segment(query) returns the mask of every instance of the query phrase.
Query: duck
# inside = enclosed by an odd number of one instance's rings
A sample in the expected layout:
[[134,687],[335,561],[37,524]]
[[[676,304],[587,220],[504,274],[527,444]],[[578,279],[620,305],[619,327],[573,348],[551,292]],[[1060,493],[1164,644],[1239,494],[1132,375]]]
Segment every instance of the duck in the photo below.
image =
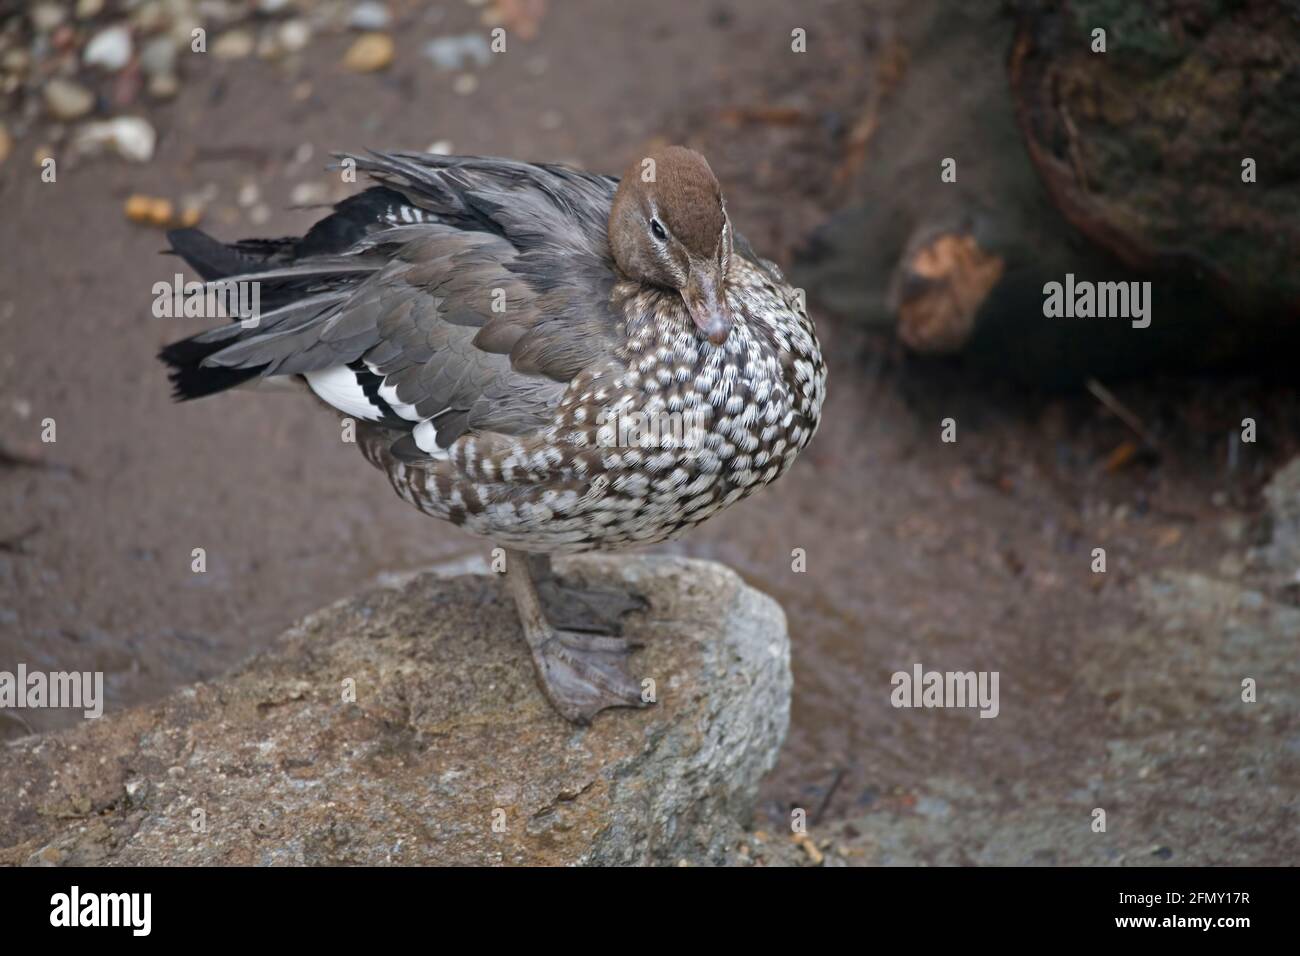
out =
[[210,285],[254,284],[258,310],[162,348],[176,400],[188,401],[268,380],[296,381],[355,426],[355,443],[405,502],[501,546],[505,580],[543,692],[561,717],[585,725],[604,709],[651,704],[631,659],[640,644],[622,634],[621,617],[642,604],[638,595],[566,585],[553,571],[552,556],[624,549],[673,539],[784,475],[819,428],[827,370],[803,296],[734,229],[720,185],[703,154],[672,145],[633,160],[622,177],[594,174],[564,165],[401,151],[335,154],[338,167],[365,173],[370,184],[337,204],[301,237],[222,242],[194,228],[169,232],[170,248]]

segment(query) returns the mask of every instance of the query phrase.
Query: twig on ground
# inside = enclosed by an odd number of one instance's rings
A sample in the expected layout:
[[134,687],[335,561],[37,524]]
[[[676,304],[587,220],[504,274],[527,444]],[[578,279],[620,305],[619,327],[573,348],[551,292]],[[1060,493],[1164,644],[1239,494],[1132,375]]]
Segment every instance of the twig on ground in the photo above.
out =
[[1158,443],[1153,435],[1146,427],[1138,416],[1129,409],[1111,392],[1095,379],[1089,378],[1086,383],[1087,390],[1110,411],[1138,435],[1149,448],[1155,451],[1158,447]]
[[820,824],[828,808],[833,797],[845,776],[845,770],[842,766],[835,770],[832,781],[809,823],[814,826]]

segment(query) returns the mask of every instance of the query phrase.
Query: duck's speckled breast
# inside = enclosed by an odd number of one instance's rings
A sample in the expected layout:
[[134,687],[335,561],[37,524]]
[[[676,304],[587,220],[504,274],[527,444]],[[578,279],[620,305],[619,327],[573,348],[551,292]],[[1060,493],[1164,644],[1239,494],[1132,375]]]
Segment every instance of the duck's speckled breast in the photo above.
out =
[[453,444],[445,461],[415,465],[394,461],[380,442],[366,444],[367,457],[388,471],[397,493],[421,509],[502,543],[535,552],[571,553],[652,543],[671,538],[782,475],[816,432],[825,391],[826,372],[812,325],[799,298],[770,263],[759,267],[736,255],[728,279],[728,297],[737,321],[723,347],[712,346],[697,334],[678,296],[625,282],[613,292],[626,317],[627,341],[609,361],[576,377],[557,406],[554,424],[532,435],[468,434]]

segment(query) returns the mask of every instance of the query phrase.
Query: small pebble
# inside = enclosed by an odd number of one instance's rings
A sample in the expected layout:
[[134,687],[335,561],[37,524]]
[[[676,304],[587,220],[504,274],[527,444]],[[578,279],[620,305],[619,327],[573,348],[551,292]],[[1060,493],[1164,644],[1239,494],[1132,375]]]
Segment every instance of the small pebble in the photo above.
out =
[[120,157],[132,162],[145,163],[152,158],[156,142],[156,132],[148,121],[139,117],[118,117],[111,120],[88,123],[78,130],[75,141],[76,147],[95,149],[107,145],[114,149]]
[[162,2],[146,2],[136,5],[131,17],[133,25],[146,34],[154,32],[164,26],[167,22],[171,13]]
[[453,91],[460,95],[469,95],[475,92],[478,87],[478,78],[473,74],[469,73],[465,73],[457,76],[453,83]]
[[128,219],[134,222],[164,227],[172,224],[174,213],[174,206],[168,199],[136,194],[127,198],[124,207],[124,211]]
[[62,24],[66,14],[62,5],[55,3],[38,3],[32,7],[29,14],[33,27],[40,33],[49,33]]
[[97,66],[109,71],[114,72],[122,68],[130,61],[133,48],[129,28],[124,25],[116,25],[103,30],[94,35],[86,45],[83,55],[83,62],[89,66]]
[[211,48],[213,56],[222,59],[239,59],[246,58],[254,52],[255,42],[253,35],[249,32],[244,30],[233,30],[221,34]]
[[15,48],[4,53],[0,60],[0,65],[6,73],[19,74],[26,73],[31,64],[31,58],[27,51],[19,48]]
[[824,855],[812,840],[804,834],[796,839],[798,844],[807,856],[812,864],[818,866],[822,864],[824,860]]
[[260,191],[258,185],[253,182],[247,182],[242,185],[237,195],[237,203],[242,207],[248,208],[257,204],[260,200]]
[[369,31],[377,31],[386,29],[390,25],[391,17],[389,10],[383,3],[373,2],[363,2],[357,4],[352,10],[349,16],[348,25],[355,29]]
[[311,38],[311,28],[305,20],[290,20],[280,25],[278,33],[279,42],[284,49],[289,52],[297,52],[305,49]]
[[348,50],[344,57],[343,64],[345,68],[352,72],[362,73],[373,72],[385,69],[392,63],[395,55],[395,46],[391,37],[383,33],[367,33],[359,37]]
[[51,115],[60,120],[73,120],[85,116],[92,110],[95,100],[93,93],[74,81],[55,76],[47,82],[44,90],[46,106]]
[[249,218],[252,223],[256,225],[260,225],[266,223],[270,218],[271,212],[269,207],[265,204],[258,204],[251,209],[249,213]]
[[483,35],[475,33],[456,36],[439,37],[426,43],[423,49],[424,55],[429,59],[441,70],[452,71],[474,65],[484,66],[489,64],[492,57],[491,48]]
[[153,38],[143,46],[140,56],[140,67],[149,77],[174,73],[176,61],[176,46],[170,37],[163,36]]
[[290,204],[294,206],[309,206],[326,204],[329,200],[328,188],[319,182],[304,182],[295,186],[290,193]]
[[175,74],[165,73],[149,77],[147,88],[150,95],[158,99],[167,99],[176,95],[179,89],[179,82]]

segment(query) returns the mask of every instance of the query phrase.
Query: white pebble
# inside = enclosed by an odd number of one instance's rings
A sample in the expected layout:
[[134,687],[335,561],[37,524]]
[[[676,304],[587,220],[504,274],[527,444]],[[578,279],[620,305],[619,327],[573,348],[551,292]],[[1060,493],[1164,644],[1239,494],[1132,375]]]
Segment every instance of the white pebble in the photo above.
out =
[[327,204],[329,199],[328,189],[322,184],[318,182],[305,182],[296,185],[292,190],[290,196],[290,203],[294,206],[309,206]]
[[124,24],[103,29],[93,37],[86,46],[83,55],[83,62],[89,66],[98,66],[110,71],[119,70],[129,62],[132,54],[132,43],[130,31]]
[[88,123],[79,130],[76,136],[76,146],[96,148],[106,145],[110,146],[123,158],[132,162],[146,162],[152,158],[156,142],[156,134],[151,124],[146,119],[135,117],[119,117],[111,120]]
[[311,29],[305,20],[290,20],[281,25],[279,32],[279,40],[285,50],[291,52],[299,52],[307,46],[311,37]]
[[391,21],[391,16],[388,9],[383,3],[373,2],[363,2],[357,4],[352,10],[348,20],[348,26],[359,30],[374,31],[387,29]]

